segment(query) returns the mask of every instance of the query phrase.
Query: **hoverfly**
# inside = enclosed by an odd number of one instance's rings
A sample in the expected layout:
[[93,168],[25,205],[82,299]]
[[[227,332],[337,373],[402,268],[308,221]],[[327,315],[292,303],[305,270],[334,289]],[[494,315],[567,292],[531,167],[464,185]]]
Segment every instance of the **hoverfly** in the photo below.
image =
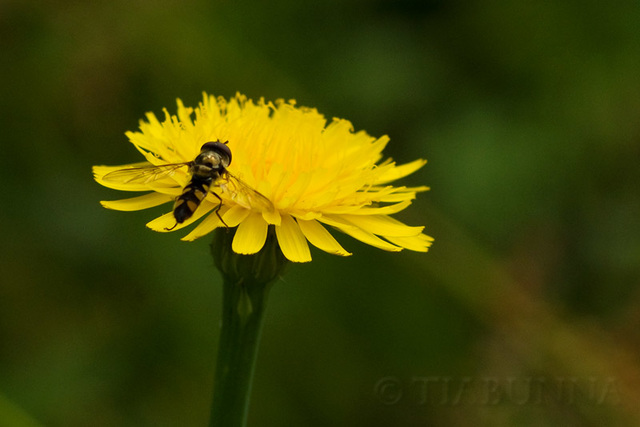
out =
[[157,166],[153,165],[116,170],[105,175],[103,179],[108,181],[148,183],[171,175],[177,170],[186,166],[191,177],[189,182],[182,190],[181,195],[176,198],[173,209],[173,214],[177,224],[165,230],[171,230],[191,217],[209,192],[215,196],[219,202],[214,211],[222,223],[228,228],[219,212],[222,206],[223,200],[211,187],[217,185],[222,187],[220,180],[224,180],[233,187],[234,195],[242,195],[265,210],[273,211],[273,204],[263,195],[230,173],[227,169],[231,162],[232,156],[231,151],[227,145],[228,141],[224,142],[217,140],[203,144],[200,152],[194,161],[161,165]]

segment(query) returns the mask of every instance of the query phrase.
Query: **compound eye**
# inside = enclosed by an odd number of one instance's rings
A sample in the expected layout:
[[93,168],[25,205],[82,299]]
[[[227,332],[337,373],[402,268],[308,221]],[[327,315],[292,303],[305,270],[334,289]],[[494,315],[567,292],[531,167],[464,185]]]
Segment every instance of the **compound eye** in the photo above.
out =
[[228,141],[223,143],[219,140],[215,140],[217,141],[207,142],[201,147],[201,151],[213,151],[219,154],[223,158],[227,160],[227,165],[231,163],[232,156],[230,148],[226,145]]

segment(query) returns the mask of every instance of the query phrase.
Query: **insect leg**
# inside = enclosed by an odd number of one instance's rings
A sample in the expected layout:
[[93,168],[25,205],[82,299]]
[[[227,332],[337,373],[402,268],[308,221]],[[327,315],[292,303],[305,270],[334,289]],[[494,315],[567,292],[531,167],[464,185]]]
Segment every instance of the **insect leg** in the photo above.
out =
[[219,213],[220,210],[222,206],[223,201],[221,197],[216,193],[213,191],[210,192],[219,200],[219,204],[214,209],[214,211],[217,216],[227,229],[229,227],[223,219]]

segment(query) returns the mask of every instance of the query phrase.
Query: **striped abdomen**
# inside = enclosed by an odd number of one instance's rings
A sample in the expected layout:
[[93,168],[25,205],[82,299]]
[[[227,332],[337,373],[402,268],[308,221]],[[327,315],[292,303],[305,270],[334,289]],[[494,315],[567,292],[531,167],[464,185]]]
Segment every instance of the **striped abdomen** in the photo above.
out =
[[212,183],[213,177],[203,177],[193,176],[190,182],[183,190],[182,194],[176,199],[173,212],[177,223],[179,224],[189,219],[193,214],[206,196]]

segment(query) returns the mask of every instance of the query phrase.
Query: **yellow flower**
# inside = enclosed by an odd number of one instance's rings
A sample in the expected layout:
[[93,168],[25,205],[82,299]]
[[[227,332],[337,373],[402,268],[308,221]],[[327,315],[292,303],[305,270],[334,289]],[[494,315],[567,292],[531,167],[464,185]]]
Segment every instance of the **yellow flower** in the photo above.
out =
[[330,123],[315,109],[296,106],[294,101],[254,102],[239,94],[229,100],[204,94],[203,100],[196,109],[185,107],[179,98],[177,115],[170,115],[165,108],[165,121],[159,121],[153,113],[146,113],[147,121],[140,121],[140,132],[126,132],[127,137],[145,158],[146,162],[120,166],[94,166],[95,181],[107,187],[125,191],[148,191],[144,195],[122,200],[100,202],[104,207],[124,211],[133,211],[157,206],[175,200],[190,181],[190,170],[187,164],[166,173],[147,174],[144,179],[131,179],[112,172],[120,170],[178,163],[193,162],[204,144],[211,141],[227,142],[233,159],[227,171],[265,197],[252,197],[223,175],[213,183],[210,190],[191,218],[177,224],[172,211],[146,224],[149,228],[161,232],[181,229],[207,215],[183,240],[190,241],[209,233],[219,226],[237,227],[232,246],[233,251],[240,254],[255,254],[264,246],[269,225],[274,225],[279,246],[286,257],[293,262],[306,262],[311,260],[308,242],[326,252],[344,256],[350,255],[324,227],[330,226],[367,244],[389,251],[411,250],[426,252],[434,239],[422,233],[423,227],[408,226],[390,217],[410,205],[417,192],[428,190],[427,187],[395,187],[387,184],[412,173],[424,165],[426,160],[418,160],[399,166],[390,160],[380,162],[388,137],[375,138],[362,131],[354,132],[351,123],[342,119],[333,119]]

